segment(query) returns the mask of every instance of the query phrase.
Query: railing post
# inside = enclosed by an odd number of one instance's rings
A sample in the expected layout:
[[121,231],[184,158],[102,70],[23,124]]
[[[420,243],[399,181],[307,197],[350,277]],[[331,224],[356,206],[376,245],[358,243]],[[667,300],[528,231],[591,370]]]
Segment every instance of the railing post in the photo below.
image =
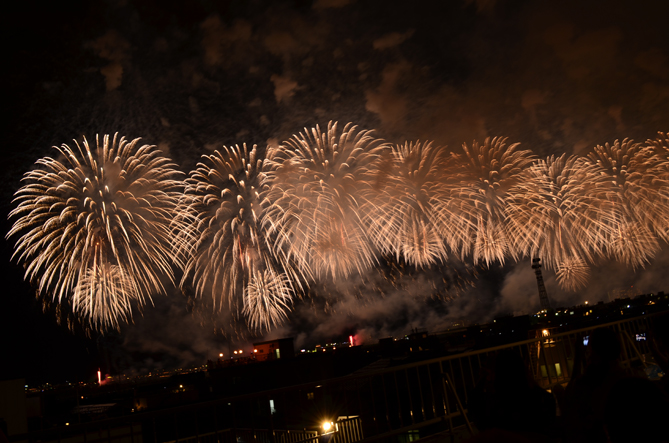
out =
[[[390,413],[388,406],[388,400],[386,386],[385,382],[384,373],[383,372],[380,376],[381,378],[383,394],[384,394],[385,408],[386,421],[388,428],[388,430],[392,429],[392,425],[389,419]],[[401,410],[399,410],[400,417],[401,419]]]
[[551,386],[552,384],[552,380],[551,378],[546,355],[546,351],[543,344],[543,340],[541,340],[540,342],[539,340],[540,349],[540,353],[544,354],[543,355],[543,359],[547,374],[548,380],[548,385]]
[[435,396],[430,367],[429,363],[427,366],[428,379],[429,381],[430,392],[432,400],[432,404],[433,418],[437,417]]
[[[623,331],[623,335],[627,338],[629,342],[631,347],[635,352],[637,356],[640,360],[644,367],[644,368],[648,368],[644,358],[636,347],[634,342],[630,336],[627,332],[628,331]],[[630,367],[631,365],[631,359],[630,361]]]
[[424,402],[423,390],[421,380],[420,371],[420,367],[416,367],[416,373],[418,385],[418,389],[420,396],[422,420],[425,421],[426,419],[425,407]]
[[198,418],[196,411],[194,409],[193,413],[195,421],[195,432],[196,442],[199,443],[200,443],[199,433]]
[[175,432],[175,442],[179,443],[179,435],[177,419],[176,413],[173,413],[173,417]]
[[[400,421],[400,427],[404,427],[404,423],[402,415],[401,405],[401,401],[399,392],[399,388],[397,380],[397,372],[393,372],[393,373],[395,384],[397,401],[398,405],[398,414]],[[387,398],[386,400],[386,408],[387,406]],[[384,385],[384,392],[385,390],[385,383]]]
[[267,402],[266,404],[269,411],[269,430],[268,435],[270,443],[275,443],[275,439],[273,421],[273,413],[272,409],[270,405],[270,399],[268,394],[266,398]]
[[375,424],[375,428],[377,433],[379,432],[379,427],[377,418],[376,413],[376,403],[374,398],[373,377],[372,375],[369,379],[370,381],[370,389],[372,402],[373,418]]
[[449,385],[450,389],[456,400],[457,405],[461,413],[465,420],[467,428],[472,436],[474,435],[473,429],[467,415],[467,413],[462,404],[449,373],[444,373],[444,386]]

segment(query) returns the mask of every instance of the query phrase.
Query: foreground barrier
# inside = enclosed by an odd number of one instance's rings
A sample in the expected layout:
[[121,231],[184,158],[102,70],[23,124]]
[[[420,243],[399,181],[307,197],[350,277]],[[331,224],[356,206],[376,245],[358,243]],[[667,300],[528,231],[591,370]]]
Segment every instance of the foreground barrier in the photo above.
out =
[[[567,383],[578,368],[578,354],[594,328],[586,328],[552,335],[547,329],[539,337],[506,345],[424,361],[385,368],[334,379],[152,412],[138,413],[123,417],[11,436],[10,442],[109,443],[343,443],[382,441],[397,443],[409,443],[427,435],[464,429],[473,432],[467,413],[466,405],[483,369],[494,354],[503,349],[514,349],[526,359],[537,383],[548,390],[557,383]],[[636,339],[650,329],[650,316],[646,315],[596,326],[612,328],[618,333],[622,344],[622,366],[630,371],[643,369],[650,351],[648,341]],[[329,432],[317,431],[323,421],[332,422],[335,428]]]

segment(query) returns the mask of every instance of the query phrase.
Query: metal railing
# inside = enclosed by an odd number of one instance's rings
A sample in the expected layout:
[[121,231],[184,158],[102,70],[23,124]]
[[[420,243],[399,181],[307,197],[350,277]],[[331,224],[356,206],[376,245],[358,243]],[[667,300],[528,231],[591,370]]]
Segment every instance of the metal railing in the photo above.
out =
[[651,328],[647,315],[567,332],[549,335],[501,346],[381,369],[376,371],[246,395],[216,400],[159,411],[133,414],[129,416],[35,432],[10,437],[10,441],[76,443],[316,443],[320,437],[314,430],[324,418],[343,416],[355,418],[342,420],[337,434],[330,443],[352,443],[363,440],[367,442],[378,440],[407,443],[425,435],[465,428],[472,432],[466,406],[483,370],[497,352],[504,349],[514,349],[526,360],[537,383],[544,388],[568,382],[574,372],[581,343],[595,328],[608,327],[618,332],[622,346],[621,365],[629,370],[645,365],[645,357],[650,351],[647,341],[636,341],[636,334],[642,334]]

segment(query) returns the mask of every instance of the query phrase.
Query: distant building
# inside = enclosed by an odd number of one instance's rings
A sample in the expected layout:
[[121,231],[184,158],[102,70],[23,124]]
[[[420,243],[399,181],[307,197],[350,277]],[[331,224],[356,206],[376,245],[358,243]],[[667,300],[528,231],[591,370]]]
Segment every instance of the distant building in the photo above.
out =
[[280,359],[292,358],[295,356],[294,352],[293,337],[285,338],[262,342],[254,343],[254,355],[257,361],[275,360]]

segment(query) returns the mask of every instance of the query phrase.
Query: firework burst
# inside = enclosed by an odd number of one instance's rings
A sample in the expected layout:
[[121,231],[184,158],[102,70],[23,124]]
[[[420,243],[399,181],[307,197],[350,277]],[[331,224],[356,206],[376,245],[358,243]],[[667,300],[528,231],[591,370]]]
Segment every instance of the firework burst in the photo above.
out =
[[69,301],[76,313],[94,328],[102,330],[115,327],[131,318],[133,304],[141,307],[152,294],[164,293],[161,277],[173,278],[170,256],[170,226],[180,189],[179,173],[171,162],[153,146],[139,144],[139,138],[129,142],[115,135],[112,141],[106,134],[101,142],[96,136],[96,147],[92,150],[85,137],[81,146],[77,141],[75,149],[63,144],[59,149],[60,159],[46,158],[37,161],[37,168],[25,174],[23,181],[27,183],[16,193],[17,206],[9,215],[16,220],[7,237],[18,236],[13,257],[25,266],[25,278],[36,284],[38,296],[53,302]]
[[558,283],[565,289],[572,291],[584,288],[586,286],[590,272],[589,267],[580,257],[565,257],[557,266],[556,275]]
[[515,240],[515,245],[522,254],[541,258],[546,267],[558,270],[558,280],[563,287],[574,289],[583,287],[587,281],[588,274],[586,261],[592,262],[595,256],[600,255],[605,245],[609,231],[606,222],[606,213],[598,202],[597,198],[607,186],[606,178],[599,167],[587,167],[583,159],[576,156],[567,157],[566,154],[559,157],[552,156],[536,162],[529,168],[526,180],[518,184],[517,190],[509,200],[508,213],[509,231]]
[[462,238],[460,248],[463,256],[471,253],[474,263],[482,261],[488,265],[495,261],[503,262],[507,256],[517,257],[506,225],[508,200],[517,192],[517,185],[525,179],[525,172],[534,159],[529,150],[517,150],[518,144],[514,144],[507,147],[505,138],[486,138],[483,146],[474,141],[472,146],[463,145],[464,155],[455,155],[451,177],[452,186],[444,188],[447,204],[441,209],[448,212],[448,217],[453,220],[453,230],[466,233]]
[[653,172],[657,166],[656,158],[648,148],[626,139],[621,143],[617,141],[611,145],[607,143],[603,146],[597,145],[588,156],[586,167],[600,167],[609,185],[598,197],[600,206],[606,213],[605,223],[608,223],[610,233],[606,243],[608,253],[618,260],[636,267],[645,265],[659,250],[659,242],[655,232],[667,232],[667,220],[665,206],[656,204],[661,200],[660,189],[667,189],[667,182],[660,177],[654,176]]
[[355,126],[348,124],[339,133],[337,123],[329,122],[327,132],[322,132],[318,126],[295,136],[272,152],[273,169],[271,173],[272,186],[268,194],[271,206],[268,211],[267,224],[272,235],[276,237],[275,250],[294,261],[304,273],[317,276],[346,277],[354,271],[360,272],[370,266],[375,259],[361,215],[361,209],[366,205],[374,205],[376,179],[380,168],[382,153],[387,150],[387,146],[370,135],[370,131],[358,131]]
[[[219,310],[225,304],[234,312],[245,312],[253,327],[268,327],[284,317],[285,309],[292,298],[292,286],[275,270],[276,262],[266,241],[266,234],[262,231],[263,201],[261,194],[266,187],[266,161],[260,158],[256,145],[250,150],[244,145],[224,148],[204,157],[187,180],[184,194],[179,205],[178,226],[184,227],[176,233],[174,244],[176,252],[184,264],[184,275],[181,285],[193,280],[196,296],[210,294]],[[257,300],[262,296],[266,297],[264,301]]]
[[643,207],[651,217],[651,226],[656,234],[666,242],[669,242],[669,216],[666,215],[666,208],[669,208],[669,134],[660,132],[655,140],[648,140],[645,145],[644,153],[647,158],[646,162],[648,171],[644,176],[643,186],[649,197],[656,200],[648,202],[650,207]]
[[290,280],[282,273],[278,273],[268,268],[261,272],[259,271],[255,272],[247,286],[244,301],[243,313],[246,317],[250,328],[257,330],[273,325],[281,324],[287,317],[287,311],[289,311],[292,303],[292,288]]
[[438,261],[446,259],[447,253],[444,238],[449,245],[454,246],[461,242],[452,223],[452,215],[445,210],[439,211],[434,208],[445,208],[448,203],[442,199],[446,196],[442,188],[447,185],[447,172],[450,156],[443,148],[433,147],[431,143],[423,143],[417,142],[392,147],[392,167],[385,180],[385,186],[380,187],[381,196],[377,198],[378,204],[370,205],[362,211],[365,217],[366,224],[370,226],[371,236],[376,246],[381,252],[401,258],[408,263],[420,267],[426,267]]

